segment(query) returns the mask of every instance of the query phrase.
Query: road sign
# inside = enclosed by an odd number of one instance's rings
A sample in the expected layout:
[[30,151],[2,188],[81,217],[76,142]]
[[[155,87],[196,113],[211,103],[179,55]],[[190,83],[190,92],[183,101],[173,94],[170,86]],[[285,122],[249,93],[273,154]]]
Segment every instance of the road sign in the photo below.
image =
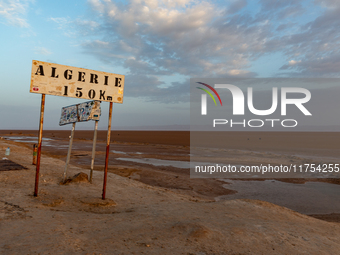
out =
[[92,120],[99,121],[99,120],[101,113],[100,101],[88,101],[90,102],[86,102],[74,105],[63,107],[61,111],[61,116],[60,120],[59,125],[64,125],[77,122],[82,122]]
[[67,97],[71,97],[83,99],[88,99],[119,103],[123,103],[124,82],[125,76],[117,74],[109,73],[80,68],[68,66],[33,60],[32,64],[31,81],[30,92],[35,93]]
[[[30,92],[35,93],[42,94],[41,99],[40,122],[39,128],[38,143],[36,172],[35,183],[34,196],[38,196],[38,191],[40,171],[41,148],[45,102],[45,94],[49,95],[87,99],[110,102],[109,107],[109,119],[105,160],[104,175],[102,199],[105,199],[106,193],[107,174],[111,131],[112,111],[113,103],[123,103],[124,82],[125,76],[117,74],[103,72],[56,64],[33,60],[32,65]],[[73,123],[72,133],[74,130],[76,121],[86,121],[90,119],[96,120],[95,134],[94,139],[94,145],[95,147],[96,133],[100,112],[100,106],[96,109],[88,110],[86,104],[72,105],[65,110],[66,115],[62,112],[62,116],[60,121],[60,125]],[[69,150],[72,146],[73,133],[71,136]],[[91,165],[91,182],[92,178],[93,163]],[[66,176],[67,162],[65,170],[64,177]],[[92,162],[95,160],[93,156]],[[94,155],[94,148],[92,154]]]

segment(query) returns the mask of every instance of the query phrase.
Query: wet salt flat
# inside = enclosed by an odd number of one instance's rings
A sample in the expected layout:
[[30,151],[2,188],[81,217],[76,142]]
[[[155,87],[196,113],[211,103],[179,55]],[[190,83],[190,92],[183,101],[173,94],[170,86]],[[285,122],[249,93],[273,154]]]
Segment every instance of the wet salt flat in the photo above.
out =
[[137,163],[150,164],[156,166],[171,166],[179,168],[189,168],[190,166],[190,162],[188,161],[180,161],[168,160],[164,160],[152,158],[117,158],[117,160],[128,161]]
[[[38,137],[26,136],[5,136],[2,138],[10,140],[17,142],[35,143],[38,143]],[[42,141],[53,141],[53,139],[49,138],[42,138]]]
[[[262,181],[246,181],[232,180],[228,179],[227,182],[232,184],[225,184],[224,188],[235,190],[239,193],[232,195],[217,197],[216,200],[221,200],[242,199],[242,198],[262,200],[286,207],[304,214],[317,214],[340,213],[340,185],[317,182],[308,182],[304,184],[300,184],[286,183],[272,180]],[[190,161],[165,160],[153,158],[124,158],[124,155],[129,155],[146,154],[138,151],[138,148],[134,151],[125,152],[121,150],[111,150],[112,153],[119,154],[123,157],[116,160],[128,161],[145,164],[150,164],[156,166],[171,166],[184,169],[189,169],[190,165]],[[43,138],[43,145],[54,151],[55,154],[57,150],[66,154],[69,142],[68,140],[56,140],[48,138]],[[32,143],[37,143],[39,137],[29,136],[9,136],[3,138],[17,142]],[[92,142],[87,142],[75,143],[72,150],[86,150],[90,151],[92,148]],[[162,155],[169,154],[159,151],[156,154]],[[102,145],[98,144],[99,148],[105,149],[105,144]],[[197,164],[203,165],[212,163],[206,163],[198,162]]]
[[178,168],[183,168],[188,169],[190,168],[190,164],[210,165],[213,163],[209,162],[196,162],[182,161],[170,160],[166,160],[151,158],[117,158],[117,160],[129,161],[132,162],[145,164],[149,164],[155,166],[170,166]]
[[145,153],[140,152],[128,152],[113,150],[110,151],[116,154],[136,154],[141,155]]
[[126,152],[120,151],[112,150],[110,151],[116,154],[128,154]]
[[[308,182],[304,184],[287,183],[274,180],[258,181],[241,181],[229,179],[225,179],[225,182],[232,183],[223,185],[223,187],[237,191],[238,193],[231,195],[217,197],[216,200],[249,199],[255,199],[265,201],[289,208],[295,211],[306,214],[319,214],[340,213],[340,185],[318,182]],[[143,158],[139,159],[131,158],[117,158],[117,160],[127,161],[146,164],[151,164],[155,166],[171,166],[179,168],[190,168],[190,162],[186,161],[163,160],[151,158]]]
[[[38,144],[38,137],[30,136],[4,136],[3,138],[7,140],[10,140],[15,142],[32,143],[32,144],[34,143]],[[42,138],[42,146],[47,146],[49,147],[54,145],[50,143],[55,140],[51,139],[52,138]]]
[[[42,147],[53,147],[53,150],[63,150],[67,151],[67,150],[69,146],[69,141],[68,139],[64,140],[60,140],[56,139],[42,137]],[[38,144],[38,137],[32,136],[4,136],[3,138],[7,140],[10,140],[15,142],[30,143],[34,143]],[[74,142],[72,148],[73,152],[75,150],[81,150],[87,148],[93,149],[92,148],[92,141],[88,144],[83,144],[85,143],[78,144]]]
[[289,208],[295,211],[306,214],[317,214],[340,213],[340,185],[318,182],[307,182],[304,184],[299,184],[287,183],[273,180],[259,181],[243,181],[226,179],[225,182],[232,183],[223,185],[225,188],[235,190],[239,193],[231,195],[217,197],[216,200],[248,199],[256,199],[265,201]]

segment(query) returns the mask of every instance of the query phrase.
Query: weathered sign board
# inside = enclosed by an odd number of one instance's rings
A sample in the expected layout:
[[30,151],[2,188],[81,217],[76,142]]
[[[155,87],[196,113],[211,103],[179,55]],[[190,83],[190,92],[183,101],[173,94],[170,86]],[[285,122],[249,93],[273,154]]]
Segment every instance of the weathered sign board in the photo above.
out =
[[100,115],[101,117],[101,112],[100,101],[88,101],[90,102],[86,102],[74,105],[63,107],[61,111],[61,116],[60,120],[59,125],[64,125],[77,122],[82,122],[92,120],[99,121]]
[[[74,67],[33,60],[32,65],[30,92],[41,94],[41,101],[40,120],[38,140],[37,159],[34,196],[38,196],[38,188],[39,184],[41,151],[43,125],[45,104],[45,95],[49,95],[87,99],[110,102],[106,150],[103,187],[102,199],[105,199],[108,167],[110,147],[112,112],[113,103],[123,103],[124,82],[125,76],[123,75],[97,71]],[[62,113],[62,117],[60,121],[61,125],[73,123],[72,132],[69,149],[71,149],[74,130],[76,121],[86,121],[92,118],[94,120],[100,116],[100,104],[93,109],[89,107],[88,102],[82,104],[70,106]],[[91,174],[90,179],[92,183],[92,173],[95,149],[92,153]],[[96,133],[98,122],[96,120],[94,140],[94,145],[96,140]],[[66,177],[67,162],[66,164],[64,177]],[[69,154],[67,161],[69,161]]]
[[33,60],[32,65],[31,79],[30,92],[49,95],[87,99],[119,103],[123,103],[124,82],[125,76],[123,75],[115,74],[68,66]]

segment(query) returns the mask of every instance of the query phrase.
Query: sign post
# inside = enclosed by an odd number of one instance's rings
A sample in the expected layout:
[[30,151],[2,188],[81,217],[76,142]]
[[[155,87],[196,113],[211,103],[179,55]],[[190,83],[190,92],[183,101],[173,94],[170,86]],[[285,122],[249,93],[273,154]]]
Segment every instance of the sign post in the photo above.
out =
[[[45,95],[49,95],[87,99],[110,102],[109,124],[108,131],[106,154],[104,176],[103,199],[105,198],[109,150],[112,114],[112,103],[123,103],[124,81],[126,76],[117,74],[103,72],[80,68],[33,60],[32,65],[30,93],[35,93],[42,94],[38,144],[36,174],[34,196],[38,196],[39,173],[40,169],[41,146],[43,125],[45,99]],[[66,177],[66,171],[63,176]]]
[[92,179],[94,166],[95,153],[96,147],[97,133],[98,125],[98,121],[95,121],[95,126],[94,133],[93,144],[92,153],[91,162],[90,179],[90,183],[92,183]]
[[74,122],[72,126],[71,136],[70,139],[68,151],[66,162],[63,179],[64,179],[64,183],[66,180],[66,175],[70,158],[72,148],[74,133],[76,122]]
[[109,152],[110,142],[111,131],[112,113],[112,106],[113,106],[112,102],[110,102],[109,111],[109,115],[108,130],[107,135],[106,152],[105,162],[104,175],[103,188],[102,199],[105,200],[106,194],[107,175],[108,167]]
[[38,144],[37,158],[36,171],[35,183],[34,196],[37,197],[38,195],[39,176],[40,171],[40,167],[41,149],[42,138],[43,126],[44,113],[45,99],[45,94],[42,94],[41,101],[40,121],[39,127]]

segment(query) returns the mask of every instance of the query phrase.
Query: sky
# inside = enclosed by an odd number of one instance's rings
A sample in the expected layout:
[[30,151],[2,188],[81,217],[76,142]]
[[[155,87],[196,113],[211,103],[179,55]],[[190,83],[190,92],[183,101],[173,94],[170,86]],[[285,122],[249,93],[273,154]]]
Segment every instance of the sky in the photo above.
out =
[[[114,104],[112,125],[112,129],[163,129],[174,130],[189,129],[190,119],[190,78],[250,77],[254,78],[273,77],[340,78],[340,0],[264,0],[252,1],[248,0],[212,1],[188,0],[93,0],[53,1],[31,0],[0,0],[0,29],[1,33],[0,48],[0,89],[0,129],[39,129],[40,95],[29,93],[32,60],[37,60],[125,75],[124,104]],[[59,127],[61,107],[83,102],[81,99],[46,96],[44,129],[70,129],[71,125]],[[107,129],[109,103],[103,102],[101,119],[98,129]],[[77,123],[77,129],[93,129],[94,123]]]

